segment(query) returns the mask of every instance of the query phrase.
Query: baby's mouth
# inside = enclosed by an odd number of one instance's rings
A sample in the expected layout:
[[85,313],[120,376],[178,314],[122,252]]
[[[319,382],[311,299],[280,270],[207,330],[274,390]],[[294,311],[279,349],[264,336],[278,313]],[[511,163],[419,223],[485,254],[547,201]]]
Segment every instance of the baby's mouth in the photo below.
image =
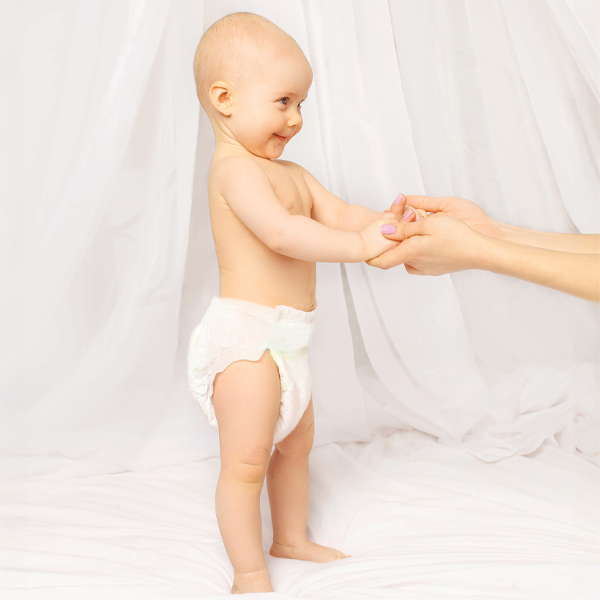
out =
[[287,138],[279,135],[277,134],[273,134],[275,137],[282,141],[287,141]]

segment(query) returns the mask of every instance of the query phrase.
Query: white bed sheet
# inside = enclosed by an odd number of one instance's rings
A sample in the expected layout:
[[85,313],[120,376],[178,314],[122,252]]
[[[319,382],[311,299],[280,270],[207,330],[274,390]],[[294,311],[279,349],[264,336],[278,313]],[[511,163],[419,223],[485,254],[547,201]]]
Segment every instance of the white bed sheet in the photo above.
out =
[[[571,600],[599,599],[599,468],[586,460],[545,444],[532,454],[488,464],[462,450],[445,446],[426,433],[398,431],[367,443],[330,444],[314,449],[311,455],[311,489],[309,535],[315,542],[338,547],[353,558],[324,565],[266,556],[276,594],[252,594],[257,598],[361,598],[436,599],[456,598],[544,600],[563,598]],[[219,470],[219,458],[145,472],[127,472],[62,479],[56,470],[44,474],[42,465],[33,479],[4,479],[2,487],[2,598],[30,600],[185,598],[222,596],[229,593],[233,574],[220,537],[214,513],[214,492]],[[263,539],[266,554],[272,540],[268,498],[262,489]]]

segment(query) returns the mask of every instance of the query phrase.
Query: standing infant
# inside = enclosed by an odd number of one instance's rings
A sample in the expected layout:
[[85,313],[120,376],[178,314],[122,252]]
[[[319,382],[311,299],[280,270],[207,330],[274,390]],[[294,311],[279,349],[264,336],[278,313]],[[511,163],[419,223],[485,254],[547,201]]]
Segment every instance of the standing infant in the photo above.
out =
[[[200,39],[193,61],[198,97],[212,124],[216,142],[208,179],[209,210],[220,275],[220,290],[191,336],[188,354],[189,386],[219,437],[221,469],[216,491],[216,517],[228,556],[234,568],[233,593],[273,591],[263,552],[260,495],[266,474],[273,529],[272,556],[322,562],[348,558],[341,551],[307,540],[309,457],[314,435],[314,419],[307,345],[313,329],[315,311],[316,262],[362,262],[373,258],[398,245],[381,236],[380,226],[398,221],[359,205],[349,205],[322,187],[310,173],[293,162],[278,160],[286,145],[302,128],[301,106],[312,83],[312,69],[295,40],[267,19],[250,13],[232,13],[213,24]],[[407,210],[408,221],[416,217]]]

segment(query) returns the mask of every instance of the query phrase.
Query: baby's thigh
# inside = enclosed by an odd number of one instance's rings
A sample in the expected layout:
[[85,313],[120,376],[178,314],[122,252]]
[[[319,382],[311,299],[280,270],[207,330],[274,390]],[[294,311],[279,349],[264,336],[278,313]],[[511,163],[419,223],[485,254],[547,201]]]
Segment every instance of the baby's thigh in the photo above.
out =
[[257,463],[264,459],[266,465],[270,457],[275,426],[279,416],[281,393],[279,371],[267,349],[259,361],[240,360],[233,363],[215,377],[213,384],[213,404],[218,424],[222,464],[229,461]]
[[305,455],[309,453],[312,447],[314,439],[314,413],[312,395],[309,403],[303,415],[293,431],[282,440],[275,445],[281,454],[288,456]]

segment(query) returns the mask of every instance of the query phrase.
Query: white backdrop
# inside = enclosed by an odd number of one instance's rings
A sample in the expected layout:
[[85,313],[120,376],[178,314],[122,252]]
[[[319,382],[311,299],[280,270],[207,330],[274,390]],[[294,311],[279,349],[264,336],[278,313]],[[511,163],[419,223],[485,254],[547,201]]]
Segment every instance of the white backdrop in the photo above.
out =
[[[294,36],[311,63],[316,77],[304,109],[304,128],[282,157],[300,163],[343,199],[383,211],[399,192],[462,196],[478,202],[494,217],[516,225],[550,231],[599,232],[598,117],[599,83],[599,4],[593,0],[302,0],[134,0],[128,1],[4,0],[1,6],[2,232],[2,448],[5,469],[16,475],[58,469],[71,474],[107,473],[179,464],[218,454],[218,440],[186,388],[185,357],[189,336],[217,289],[217,267],[208,219],[205,179],[214,141],[210,126],[195,97],[191,63],[195,47],[205,27],[231,11],[246,10],[266,16]],[[400,429],[421,429],[486,461],[531,452],[547,440],[598,464],[598,307],[588,302],[487,272],[468,272],[437,278],[413,278],[401,267],[385,272],[359,264],[318,266],[319,315],[310,348],[315,384],[316,446],[332,441],[362,441]]]

